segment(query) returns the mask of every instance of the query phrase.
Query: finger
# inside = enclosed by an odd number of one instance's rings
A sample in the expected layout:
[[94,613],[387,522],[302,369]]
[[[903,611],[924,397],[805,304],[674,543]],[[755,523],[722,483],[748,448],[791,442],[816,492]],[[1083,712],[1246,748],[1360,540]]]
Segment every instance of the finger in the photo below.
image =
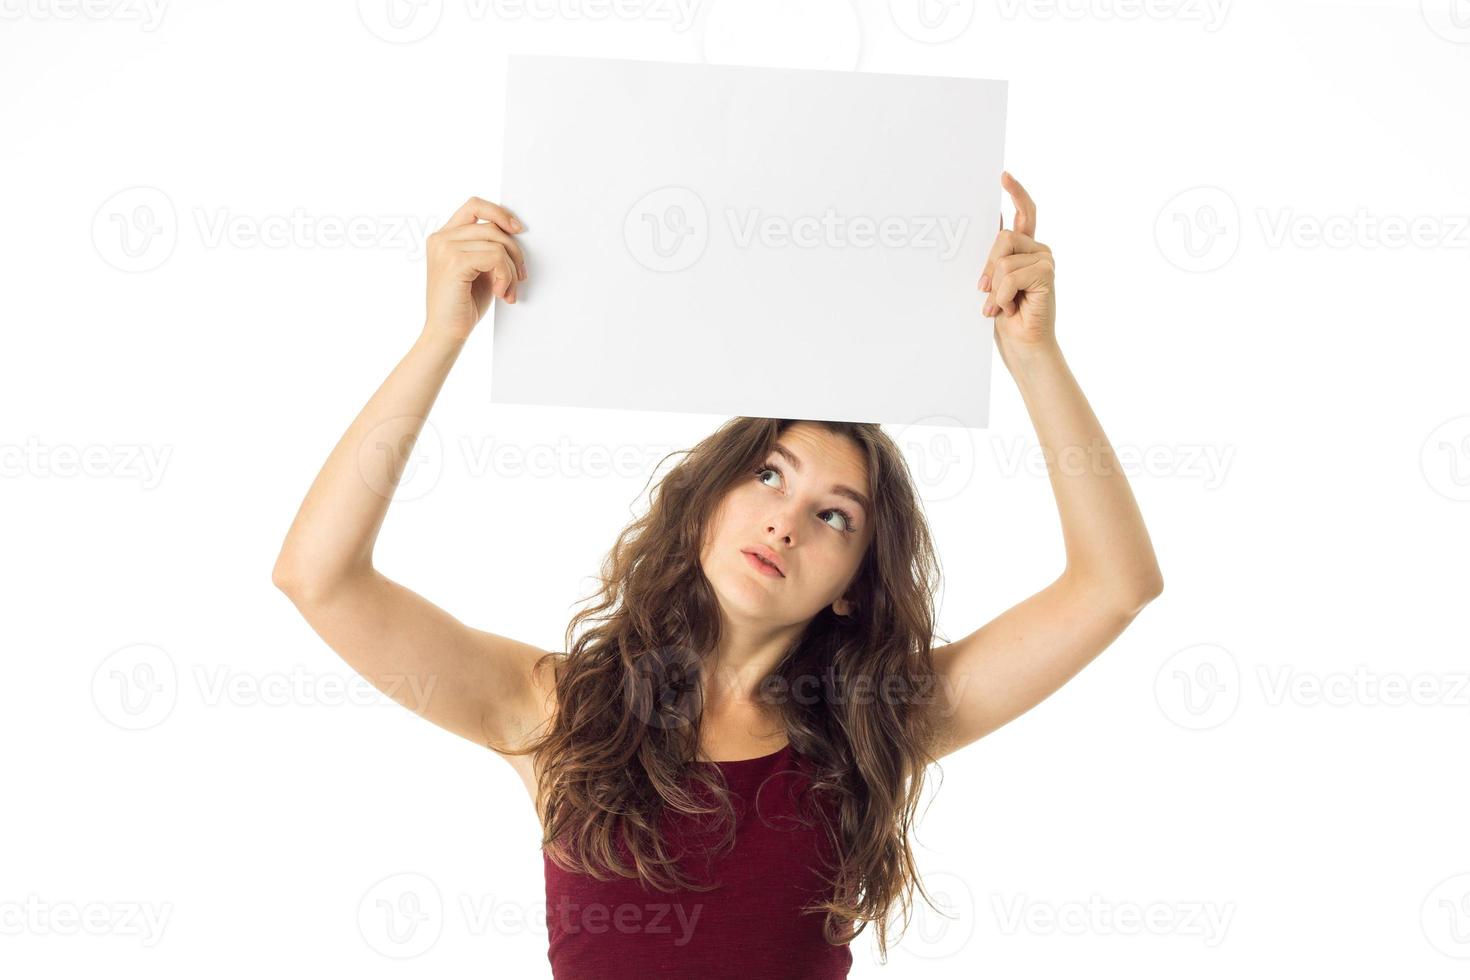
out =
[[453,260],[453,267],[458,278],[462,281],[471,282],[483,274],[490,275],[492,284],[492,291],[498,296],[504,297],[506,289],[515,281],[514,267],[510,262],[507,254],[502,250],[467,251],[458,253]]
[[1007,273],[998,280],[996,291],[992,293],[991,302],[993,307],[1004,310],[1008,315],[1014,315],[1018,308],[1016,300],[1017,294],[1029,290],[1046,289],[1050,287],[1053,281],[1054,268],[1049,255],[1037,256],[1030,262]]
[[459,246],[468,253],[480,253],[478,252],[504,254],[504,260],[500,260],[495,267],[495,276],[505,276],[512,286],[524,278],[509,253],[503,253],[503,246],[495,242],[466,242]]
[[1021,184],[1008,172],[1002,172],[1002,184],[1010,195],[1016,210],[1013,230],[1021,234],[1034,237],[1036,228],[1036,206],[1029,194]]
[[1002,230],[997,236],[988,256],[979,281],[978,288],[984,291],[990,291],[994,278],[994,266],[999,259],[1010,254],[1042,251],[1049,252],[1049,247],[1038,242],[1026,235],[1010,230]]
[[523,249],[514,238],[493,225],[486,223],[479,223],[471,225],[459,226],[446,232],[446,241],[455,243],[455,248],[483,248],[493,243],[503,246],[509,251],[517,266],[518,278],[523,279],[527,277]]
[[502,206],[478,197],[470,197],[454,214],[445,225],[446,229],[454,227],[474,224],[478,219],[497,224],[505,231],[511,233],[522,231],[524,227],[515,216]]
[[1014,249],[1012,240],[1013,236],[1012,232],[1003,229],[998,232],[982,268],[982,273],[979,280],[978,288],[987,292],[991,289],[995,265],[1003,257],[1013,253]]
[[987,315],[992,315],[991,310],[999,306],[997,290],[1005,277],[1016,270],[1038,261],[1046,253],[1033,252],[1029,253],[1013,253],[1000,258],[994,265],[991,275],[994,281],[995,288],[985,302],[984,309]]

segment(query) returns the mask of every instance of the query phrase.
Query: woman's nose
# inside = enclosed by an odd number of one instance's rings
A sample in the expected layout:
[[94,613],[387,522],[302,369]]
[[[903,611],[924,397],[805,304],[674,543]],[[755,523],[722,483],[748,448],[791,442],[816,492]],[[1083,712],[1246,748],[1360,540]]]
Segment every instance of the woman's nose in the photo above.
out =
[[795,531],[797,516],[792,510],[783,510],[768,518],[765,531],[769,534],[781,537],[789,541]]

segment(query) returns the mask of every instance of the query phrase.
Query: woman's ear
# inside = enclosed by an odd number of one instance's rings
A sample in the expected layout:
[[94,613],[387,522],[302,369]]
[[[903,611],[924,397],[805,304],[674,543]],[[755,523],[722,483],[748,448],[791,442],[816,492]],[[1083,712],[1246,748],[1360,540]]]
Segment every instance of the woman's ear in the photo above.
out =
[[855,606],[846,597],[842,597],[834,601],[832,608],[834,613],[839,616],[850,616]]

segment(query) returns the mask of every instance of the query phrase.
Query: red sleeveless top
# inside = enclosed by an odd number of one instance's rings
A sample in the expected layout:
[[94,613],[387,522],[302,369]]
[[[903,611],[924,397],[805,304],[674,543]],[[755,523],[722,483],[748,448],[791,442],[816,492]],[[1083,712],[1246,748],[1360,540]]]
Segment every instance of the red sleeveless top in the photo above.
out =
[[639,879],[618,878],[605,882],[563,870],[543,854],[550,961],[554,980],[644,980],[666,976],[704,980],[841,980],[848,977],[852,959],[849,945],[830,945],[823,936],[824,912],[801,913],[803,906],[832,896],[820,873],[831,875],[832,848],[820,820],[800,807],[805,779],[802,758],[790,746],[754,759],[694,764],[718,767],[723,772],[737,819],[734,847],[725,854],[712,854],[721,836],[714,828],[715,814],[698,817],[668,812],[663,830],[671,854],[684,853],[679,869],[714,890],[664,892],[643,886]]

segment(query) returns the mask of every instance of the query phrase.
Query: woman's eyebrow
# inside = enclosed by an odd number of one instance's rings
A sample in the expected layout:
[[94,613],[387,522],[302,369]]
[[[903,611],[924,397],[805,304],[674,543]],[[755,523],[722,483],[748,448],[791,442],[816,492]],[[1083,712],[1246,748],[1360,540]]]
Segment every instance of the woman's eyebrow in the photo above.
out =
[[[846,485],[838,484],[831,487],[831,492],[850,499],[861,506],[865,514],[872,512],[868,498],[860,492]],[[801,471],[802,463],[795,453],[785,446],[778,442],[773,445],[773,451],[785,458],[798,473]]]

